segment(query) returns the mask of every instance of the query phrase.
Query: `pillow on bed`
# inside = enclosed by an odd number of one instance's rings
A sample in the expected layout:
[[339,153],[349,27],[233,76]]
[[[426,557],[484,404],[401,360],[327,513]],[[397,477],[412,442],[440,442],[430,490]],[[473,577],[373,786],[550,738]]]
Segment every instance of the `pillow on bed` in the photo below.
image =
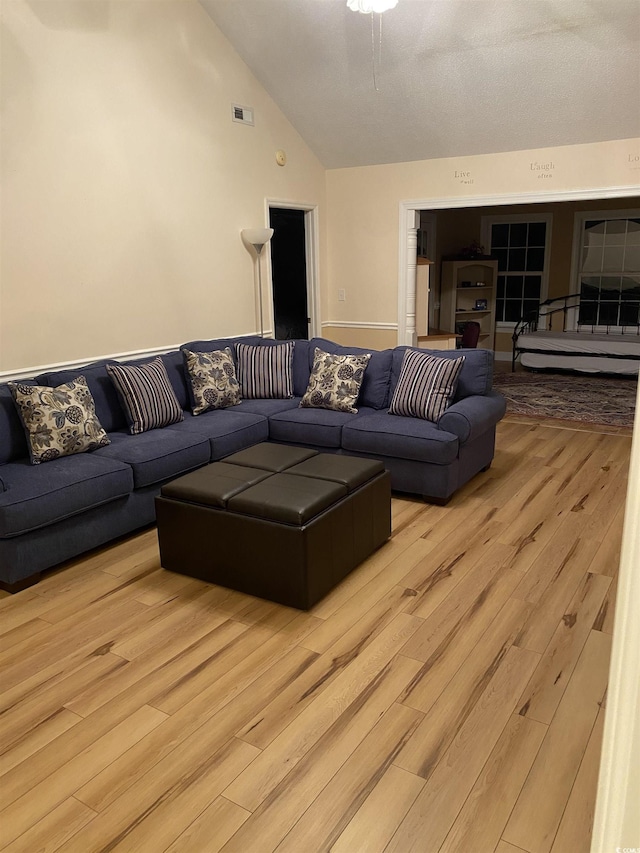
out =
[[449,406],[454,396],[459,375],[466,356],[453,359],[439,357],[413,350],[406,350],[399,378],[394,392],[388,414],[421,418],[435,423]]

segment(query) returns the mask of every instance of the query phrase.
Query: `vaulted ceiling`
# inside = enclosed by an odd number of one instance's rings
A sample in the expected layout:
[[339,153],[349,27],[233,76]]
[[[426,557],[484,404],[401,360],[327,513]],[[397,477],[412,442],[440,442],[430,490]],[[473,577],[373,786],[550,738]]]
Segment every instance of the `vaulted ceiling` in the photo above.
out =
[[199,0],[202,5],[327,169],[575,144],[640,136],[640,0],[399,0],[396,8],[374,16],[351,11],[344,0]]

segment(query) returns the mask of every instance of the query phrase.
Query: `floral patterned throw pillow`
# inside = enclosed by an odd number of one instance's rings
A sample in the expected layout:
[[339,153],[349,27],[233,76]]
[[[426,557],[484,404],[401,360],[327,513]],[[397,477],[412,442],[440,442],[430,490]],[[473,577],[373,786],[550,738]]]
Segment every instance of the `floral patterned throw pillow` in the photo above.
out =
[[194,400],[193,415],[198,415],[210,409],[225,408],[236,405],[241,402],[240,386],[237,379],[231,349],[226,349],[209,352],[192,352],[183,348],[183,353]]
[[9,383],[10,389],[27,435],[31,464],[38,464],[64,456],[85,452],[111,444],[96,415],[94,400],[84,376],[78,376],[74,381],[54,387]]
[[307,389],[300,403],[300,407],[323,408],[342,412],[357,413],[356,404],[366,368],[371,357],[370,353],[359,355],[340,355],[327,353],[319,348],[315,348],[313,365]]

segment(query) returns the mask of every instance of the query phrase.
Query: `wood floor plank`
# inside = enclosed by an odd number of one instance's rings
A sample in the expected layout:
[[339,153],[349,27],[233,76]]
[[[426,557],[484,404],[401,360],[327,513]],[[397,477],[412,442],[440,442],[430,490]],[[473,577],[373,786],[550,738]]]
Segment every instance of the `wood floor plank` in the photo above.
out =
[[215,685],[217,693],[239,693],[248,682],[254,679],[256,670],[263,671],[285,654],[287,650],[301,642],[314,627],[317,620],[304,614],[287,625],[289,629],[296,624],[297,630],[286,630],[275,634],[268,629],[255,626],[226,647],[150,699],[149,703],[170,714],[174,714],[191,701],[200,697]]
[[582,582],[543,654],[541,660],[523,694],[519,703],[519,713],[546,724],[550,724],[592,628],[596,617],[606,596],[610,582],[609,578],[586,573]]
[[501,840],[496,847],[494,853],[527,853],[521,848],[517,847],[503,840]]
[[438,853],[458,853],[462,851],[492,851],[499,841],[508,819],[547,730],[545,725],[516,715],[512,715]]
[[[427,566],[420,565],[411,570],[402,581],[405,586],[416,593],[414,601],[409,604],[407,611],[425,619],[429,617],[453,591],[467,574],[476,566],[487,562],[500,561],[503,553],[489,533],[481,529],[479,533],[464,536],[462,530],[454,540],[439,544],[429,556]],[[493,508],[486,508],[482,515],[482,525],[492,517]]]
[[[608,528],[602,534],[600,539],[595,538],[596,531],[591,526],[585,535],[593,542],[595,552],[593,558],[589,564],[589,571],[611,577],[616,576],[619,568],[624,516],[624,507],[621,506]],[[620,506],[616,502],[613,506]]]
[[[82,716],[87,717],[126,691],[138,690],[147,700],[154,699],[165,690],[171,690],[179,679],[186,677],[196,668],[229,646],[237,645],[247,632],[247,627],[221,617],[211,618],[211,630],[202,635],[198,625],[193,634],[183,634],[176,643],[158,647],[130,662],[124,667],[107,677],[96,687],[89,687],[77,696],[69,699],[65,706]],[[270,634],[266,632],[260,637],[248,637],[248,645],[264,641]]]
[[4,843],[14,841],[50,812],[74,794],[83,782],[91,778],[147,733],[166,721],[166,715],[148,706],[144,706],[73,758],[0,813],[0,822],[3,826]]
[[53,853],[57,850],[71,837],[94,818],[96,813],[74,798],[69,797],[6,847],[2,847],[3,853],[33,853],[38,850],[44,853]]
[[[401,698],[402,702],[420,710],[427,709],[424,720],[394,763],[406,770],[428,779],[458,733],[475,711],[476,706],[509,655],[513,640],[518,630],[526,604],[510,598],[459,669],[455,671],[446,687],[435,699],[427,694],[427,699],[415,686],[415,677]],[[539,654],[522,660],[539,660]]]
[[[37,618],[22,623],[11,629],[4,630],[3,618],[0,614],[0,635],[2,643],[2,649],[0,653],[0,668],[13,659],[14,655],[24,651],[30,646],[32,648],[39,643],[48,631],[52,631],[51,624],[41,619]],[[20,648],[16,652],[16,647]]]
[[[398,615],[358,657],[306,708],[296,717],[282,734],[276,737],[252,765],[250,770],[241,775],[224,793],[226,797],[244,808],[254,811],[311,747],[327,732],[349,705],[355,701],[379,677],[406,641],[419,627],[421,620],[403,613]],[[418,667],[417,662],[411,662],[412,676]]]
[[444,841],[514,710],[517,699],[539,659],[536,653],[512,646],[508,650],[483,693],[450,744],[445,756],[438,764],[386,848],[386,853],[402,853],[436,851]]
[[2,730],[0,734],[0,754],[4,754],[22,741],[42,723],[64,709],[65,702],[84,690],[86,685],[100,684],[102,679],[125,666],[127,662],[111,653],[91,658],[73,671],[65,678],[54,679],[49,688],[36,691],[15,701],[3,709],[2,720]]
[[608,634],[613,634],[615,609],[618,585],[618,576],[615,576],[612,580],[593,625],[594,630],[602,631]]
[[173,783],[168,785],[170,776],[156,784],[143,785],[139,790],[140,798],[128,794],[116,800],[61,849],[68,853],[97,853],[105,849],[116,851],[158,850],[163,851],[178,838],[240,772],[249,765],[259,752],[256,748],[232,738],[213,755],[194,760],[187,767],[183,762],[181,775],[173,774]]
[[592,631],[588,639],[527,780],[519,797],[503,835],[504,840],[535,853],[548,853],[552,845],[606,691],[611,639],[604,633]]
[[410,594],[400,583],[409,571],[417,565],[422,563],[433,548],[433,544],[419,538],[415,543],[387,566],[385,570],[374,577],[355,596],[348,600],[330,616],[324,619],[314,632],[305,639],[304,645],[311,650],[321,653],[325,652],[357,622],[362,619],[368,622],[382,626],[387,618],[391,617],[409,605],[407,598]]
[[401,543],[395,538],[386,543],[309,611],[318,618],[324,620],[336,614],[341,608],[358,602],[361,591],[371,584],[383,581],[388,567],[394,563],[405,568],[404,574],[425,558],[433,547],[432,543],[422,542],[420,534],[423,526],[419,526],[412,533],[411,538],[405,529],[405,539]]
[[149,609],[148,617],[141,621],[137,628],[114,643],[111,650],[115,654],[130,661],[150,652],[157,653],[162,648],[175,650],[175,644],[179,644],[184,636],[187,642],[192,642],[226,620],[226,616],[215,609],[218,598],[216,588],[200,586],[178,596]]
[[[317,658],[288,688],[284,690],[268,705],[260,708],[254,717],[238,730],[237,735],[256,746],[264,749],[324,690],[349,666],[380,633],[402,608],[407,600],[401,587],[395,587],[390,594],[381,600],[382,608],[378,607],[357,622],[337,639],[331,647],[322,655],[316,652]],[[308,648],[308,638],[301,641],[301,648]]]
[[356,701],[352,702],[308,752],[292,768],[270,792],[246,822],[223,849],[224,853],[245,853],[249,850],[261,853],[274,850],[349,758],[380,722],[415,670],[415,662],[397,655],[363,691]]
[[335,842],[377,784],[391,766],[395,757],[409,738],[423,716],[404,706],[393,704],[378,724],[353,753],[305,812],[276,849],[278,853],[297,853],[305,848],[308,839],[313,838],[317,850],[333,850]]
[[7,667],[2,674],[3,690],[7,691],[18,685],[27,690],[36,685],[48,682],[51,676],[63,672],[64,668],[93,654],[100,654],[103,647],[122,634],[130,620],[134,620],[143,612],[147,610],[145,606],[131,599],[126,601],[114,601],[111,606],[102,609],[90,608],[93,612],[82,624],[74,623],[57,632],[46,645],[41,646],[24,660],[16,659],[12,665]]
[[382,853],[400,823],[424,786],[426,781],[391,764],[369,795],[331,847],[331,853]]
[[447,596],[441,604],[426,617],[424,623],[408,642],[401,653],[424,662],[430,658],[433,653],[451,635],[452,629],[457,634],[462,632],[462,626],[468,624],[474,613],[480,609],[498,583],[498,575],[502,578],[510,574],[512,582],[505,585],[510,588],[506,598],[519,582],[519,577],[514,573],[500,572],[501,568],[511,553],[511,547],[498,544],[491,552],[489,559],[482,561],[475,571],[463,577],[457,586],[454,595]]
[[252,814],[221,796],[219,796],[187,828],[173,843],[166,848],[165,853],[218,853],[224,845]]
[[301,674],[317,658],[314,653],[294,647],[270,668],[256,669],[254,679],[238,694],[225,694],[225,690],[209,689],[186,705],[164,723],[161,730],[153,731],[84,785],[77,793],[79,798],[97,811],[103,811],[116,800],[142,784],[149,788],[159,779],[158,796],[177,779],[184,763],[186,773],[191,765],[221,749],[233,736],[236,730],[254,715],[256,708],[269,702]]
[[510,570],[500,572],[488,586],[479,591],[472,607],[459,622],[443,623],[433,635],[424,637],[427,629],[421,628],[416,634],[416,639],[421,635],[420,644],[407,644],[403,653],[423,661],[422,666],[401,698],[401,702],[424,712],[428,712],[447,686],[460,671],[459,679],[468,679],[468,670],[461,669],[471,655],[469,667],[479,674],[490,666],[491,662],[505,643],[511,643],[530,609],[528,603],[507,602],[510,594],[518,582],[519,574]]
[[83,718],[64,708],[59,708],[38,724],[35,729],[31,730],[4,752],[0,758],[0,777],[16,767],[53,741],[60,735],[77,725]]
[[589,850],[595,810],[595,804],[604,726],[604,710],[600,709],[570,795],[552,848],[552,853],[561,853],[572,850]]

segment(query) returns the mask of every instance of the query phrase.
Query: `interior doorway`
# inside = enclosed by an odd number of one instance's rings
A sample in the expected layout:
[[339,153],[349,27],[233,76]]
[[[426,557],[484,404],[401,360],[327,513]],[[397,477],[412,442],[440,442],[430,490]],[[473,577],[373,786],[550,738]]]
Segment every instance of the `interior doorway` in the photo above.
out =
[[291,208],[269,207],[270,226],[275,230],[270,243],[274,323],[274,336],[277,340],[308,339],[311,319],[308,304],[308,286],[306,252],[305,210]]

